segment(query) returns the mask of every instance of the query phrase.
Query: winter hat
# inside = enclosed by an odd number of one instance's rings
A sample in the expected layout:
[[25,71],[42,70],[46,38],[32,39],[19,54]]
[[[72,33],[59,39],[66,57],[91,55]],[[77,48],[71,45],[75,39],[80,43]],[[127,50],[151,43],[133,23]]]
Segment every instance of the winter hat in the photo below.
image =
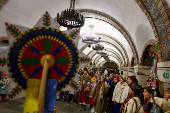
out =
[[135,76],[128,76],[128,79],[129,77],[132,81],[134,83],[138,84],[138,81]]
[[88,69],[85,68],[84,71],[86,71],[88,74]]
[[5,76],[9,74],[3,73],[3,76]]
[[114,79],[117,79],[119,82],[119,76],[114,76]]
[[125,81],[126,81],[126,77],[124,75],[120,75],[121,78]]

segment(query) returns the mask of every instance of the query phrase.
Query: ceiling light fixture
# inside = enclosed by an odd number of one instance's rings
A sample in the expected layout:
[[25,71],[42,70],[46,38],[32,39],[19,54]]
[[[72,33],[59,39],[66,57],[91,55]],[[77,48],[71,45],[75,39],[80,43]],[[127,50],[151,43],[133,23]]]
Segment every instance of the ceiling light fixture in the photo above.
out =
[[85,34],[87,35],[82,36],[82,42],[89,44],[88,45],[88,47],[91,47],[92,44],[94,44],[98,43],[101,38],[93,33],[93,31],[94,25],[89,25],[90,29],[90,33]]
[[98,43],[93,46],[93,50],[100,50],[98,51],[103,50],[104,50],[104,46]]
[[70,3],[70,8],[65,10],[61,12],[61,14],[58,13],[57,16],[57,23],[58,23],[62,26],[70,28],[78,28],[83,26],[84,24],[85,18],[76,10],[75,9],[75,0],[71,0]]

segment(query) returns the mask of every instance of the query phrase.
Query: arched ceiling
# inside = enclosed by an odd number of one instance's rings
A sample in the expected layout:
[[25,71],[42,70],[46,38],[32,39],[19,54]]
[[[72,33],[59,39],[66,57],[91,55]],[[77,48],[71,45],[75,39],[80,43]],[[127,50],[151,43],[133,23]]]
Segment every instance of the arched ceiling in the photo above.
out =
[[[111,51],[114,50],[114,54],[110,52],[110,58],[115,62],[119,64],[122,62],[125,64],[129,64],[133,55],[135,57],[137,63],[140,58],[144,46],[147,41],[154,38],[154,33],[152,32],[152,28],[147,18],[138,5],[135,0],[80,0],[76,0],[75,8],[78,9],[81,13],[85,15],[86,19],[84,27],[81,28],[81,35],[82,35],[90,31],[88,25],[95,23],[94,32],[102,38],[100,43],[102,44]],[[56,18],[56,14],[61,11],[69,7],[70,0],[24,0],[8,0],[5,4],[0,10],[0,36],[7,36],[4,23],[7,22],[14,24],[31,28],[35,25],[39,18],[47,11],[49,12],[52,18]],[[98,55],[93,55],[97,53],[91,49],[86,47],[85,44],[81,44],[81,38],[80,36],[79,44],[78,48],[82,50],[86,54],[93,58],[93,62],[97,57],[99,61],[94,61],[100,64],[106,61],[102,58],[98,58]],[[87,10],[80,10],[85,9]]]
[[[106,51],[109,56],[114,56],[118,61],[119,59],[119,63],[123,63],[121,64],[124,65],[125,60],[123,60],[119,53],[112,49],[107,47],[105,47]],[[96,61],[99,55],[100,57],[101,55],[96,53],[98,52],[92,49],[87,47],[86,49],[90,49],[90,52],[89,50],[86,51],[89,51],[87,54],[92,60],[92,63],[96,63]]]

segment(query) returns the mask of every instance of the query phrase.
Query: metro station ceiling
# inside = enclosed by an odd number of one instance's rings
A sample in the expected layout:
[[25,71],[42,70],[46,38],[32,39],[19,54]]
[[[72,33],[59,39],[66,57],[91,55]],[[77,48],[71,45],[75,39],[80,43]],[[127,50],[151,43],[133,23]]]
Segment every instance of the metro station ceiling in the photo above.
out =
[[[75,7],[77,9],[86,17],[84,26],[81,28],[80,33],[78,49],[82,50],[85,54],[92,58],[92,62],[95,62],[95,64],[103,64],[106,62],[104,58],[100,58],[98,54],[90,48],[84,43],[82,41],[82,36],[89,32],[89,25],[94,25],[94,30],[93,30],[95,34],[101,37],[100,44],[104,45],[109,55],[110,59],[120,66],[120,64],[123,66],[129,64],[131,61],[132,57],[137,56],[137,60],[141,58],[143,48],[146,42],[151,39],[155,39],[153,31],[151,26],[147,18],[141,9],[138,5],[135,0],[76,0]],[[40,16],[45,13],[44,12],[48,11],[52,17],[52,18],[56,18],[57,13],[69,7],[70,3],[70,0],[12,0],[8,0],[3,6],[0,10],[0,37],[5,37],[7,36],[4,23],[7,22],[18,25],[22,26],[26,26],[30,28],[35,25]],[[65,29],[61,27],[61,31]],[[106,14],[108,16],[102,16]]]

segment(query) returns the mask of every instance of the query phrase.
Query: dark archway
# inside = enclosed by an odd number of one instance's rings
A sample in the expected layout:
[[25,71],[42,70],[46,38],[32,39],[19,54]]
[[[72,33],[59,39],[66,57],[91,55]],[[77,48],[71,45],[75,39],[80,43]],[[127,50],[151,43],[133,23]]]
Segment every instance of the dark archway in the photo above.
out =
[[152,66],[152,62],[153,58],[149,55],[149,49],[150,49],[152,45],[148,45],[145,49],[145,50],[142,56],[142,60],[141,64],[144,66]]
[[102,65],[107,68],[112,68],[113,70],[113,68],[117,69],[118,67],[118,65],[114,62],[106,62],[106,63]]
[[133,67],[134,65],[134,57],[132,57],[130,67]]

